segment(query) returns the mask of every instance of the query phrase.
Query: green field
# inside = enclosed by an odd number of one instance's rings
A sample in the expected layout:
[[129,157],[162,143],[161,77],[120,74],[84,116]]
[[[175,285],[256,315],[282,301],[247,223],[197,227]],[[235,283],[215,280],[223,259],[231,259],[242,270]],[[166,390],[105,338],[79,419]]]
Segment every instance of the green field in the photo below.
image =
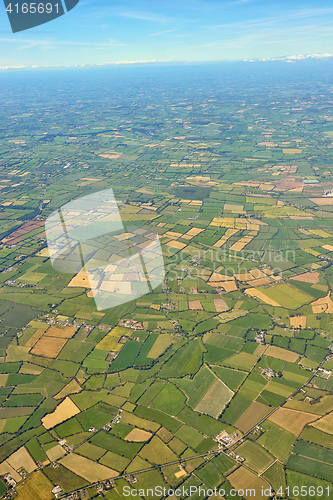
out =
[[316,477],[330,481],[333,476],[333,465],[325,463],[315,460],[301,456],[292,454],[289,458],[287,462],[287,467],[298,472],[309,474]]
[[220,484],[223,477],[216,466],[211,462],[196,470],[196,476],[200,478],[207,487],[213,489]]
[[216,374],[231,390],[236,391],[245,379],[248,373],[242,371],[229,369],[224,367],[216,366],[215,365],[210,367]]
[[250,441],[246,441],[237,448],[237,453],[245,459],[245,464],[258,473],[260,473],[266,469],[274,460],[274,457],[269,453],[261,446],[255,442]]
[[171,383],[169,383],[163,387],[163,388],[157,395],[152,402],[151,407],[157,409],[170,415],[176,416],[182,409],[184,407],[186,398],[182,393],[176,386]]
[[317,445],[306,442],[302,440],[298,440],[293,450],[293,454],[299,455],[313,459],[324,463],[333,464],[333,452],[327,449]]
[[196,339],[191,341],[177,351],[171,358],[171,359],[164,364],[160,373],[160,377],[167,378],[174,377],[179,378],[184,376],[188,374],[195,374],[198,370],[202,362],[202,356],[204,351],[204,347],[200,339]]
[[265,430],[264,434],[258,439],[258,443],[265,447],[271,454],[283,462],[287,459],[291,451],[292,447],[296,440],[296,436],[270,421],[266,420],[262,425]]
[[221,363],[225,366],[236,369],[240,370],[244,370],[251,371],[258,359],[255,355],[247,353],[243,353],[236,354],[236,355],[229,358]]
[[333,436],[313,427],[306,427],[303,431],[300,436],[300,439],[311,442],[315,444],[317,444],[333,450]]
[[266,288],[258,287],[258,290],[279,304],[283,307],[287,309],[297,310],[300,307],[313,301],[314,299],[313,297],[307,294],[302,292],[296,288],[288,284],[283,283],[270,287]]
[[193,408],[196,406],[205,394],[212,386],[216,379],[213,373],[207,368],[204,365],[194,377],[193,379],[184,378],[176,381],[177,386],[185,393],[188,398],[188,404]]
[[[287,469],[286,474],[287,486],[289,486],[290,498],[293,500],[300,500],[303,498],[306,500],[310,500],[314,498],[321,498],[324,500],[330,500],[331,494],[332,483],[306,474],[299,473],[295,471]],[[301,496],[300,488],[303,485],[306,489],[306,494]],[[314,491],[315,495],[313,495],[313,488],[314,486]]]
[[285,474],[284,469],[282,464],[278,462],[275,462],[263,475],[263,476],[269,483],[274,491],[277,492],[282,485],[283,488],[283,492],[286,484],[285,479]]
[[184,425],[177,431],[175,435],[182,441],[189,446],[193,448],[195,448],[201,443],[204,438],[204,436],[194,429],[188,426]]

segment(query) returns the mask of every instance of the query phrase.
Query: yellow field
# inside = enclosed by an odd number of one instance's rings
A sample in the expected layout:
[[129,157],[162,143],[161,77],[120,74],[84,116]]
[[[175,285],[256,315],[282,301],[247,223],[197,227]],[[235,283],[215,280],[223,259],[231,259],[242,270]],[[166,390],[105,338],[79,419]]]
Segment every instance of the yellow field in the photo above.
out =
[[158,357],[172,344],[171,337],[169,334],[160,334],[147,355],[148,358],[156,359]]
[[98,156],[109,159],[118,159],[121,155],[122,153],[118,154],[99,154]]
[[59,459],[65,455],[66,453],[64,449],[59,445],[57,445],[52,448],[46,451],[46,453],[50,461],[53,462]]
[[77,329],[77,327],[69,327],[69,326],[62,328],[60,328],[56,326],[51,326],[45,333],[45,337],[49,337],[66,338],[72,338],[75,333],[76,333]]
[[75,394],[80,392],[82,390],[81,386],[77,383],[75,379],[74,379],[66,385],[59,393],[54,396],[54,399],[62,399],[62,398],[71,394]]
[[333,435],[333,412],[331,412],[327,415],[326,415],[310,425],[329,434]]
[[81,413],[79,409],[68,396],[63,402],[59,404],[55,410],[51,413],[42,418],[42,424],[46,429],[50,429],[62,422],[70,418],[79,413]]
[[301,317],[293,316],[295,317],[290,317],[290,325],[295,328],[299,328],[303,329],[306,328],[306,320],[307,320],[306,316],[299,316]]
[[14,478],[16,482],[18,482],[22,480],[22,478],[16,471],[16,470],[11,467],[7,461],[5,461],[0,464],[0,475],[2,476],[8,473]]
[[[238,232],[238,229],[227,229],[227,230],[221,239],[216,242],[213,246],[219,248],[232,236]],[[210,224],[213,225],[213,223]]]
[[153,435],[149,432],[145,431],[141,429],[133,429],[125,438],[126,441],[139,442],[143,442],[148,440]]
[[160,428],[160,424],[147,420],[138,417],[132,413],[124,411],[122,414],[123,419],[123,423],[129,424],[133,426],[139,427],[146,430],[150,431],[155,432]]
[[[268,484],[261,478],[256,475],[246,468],[241,466],[234,472],[230,474],[227,478],[235,490],[243,490],[243,493],[240,493],[242,497],[247,499],[262,500],[269,498],[269,496],[261,496],[261,491],[269,488]],[[255,490],[255,495],[254,492],[249,490]]]
[[223,312],[228,310],[229,308],[224,299],[215,299],[213,300],[216,312]]
[[268,356],[290,362],[295,363],[299,357],[299,354],[279,347],[273,346],[268,346],[267,351],[266,349],[265,355]]
[[309,198],[312,202],[320,206],[329,205],[333,205],[333,198],[331,197],[325,197],[321,198]]
[[319,279],[319,273],[317,272],[307,272],[291,277],[290,279],[308,283],[314,284],[318,283]]
[[330,294],[326,295],[328,296],[319,299],[314,302],[311,303],[312,309],[314,314],[316,314],[324,312],[328,314],[332,314],[333,312],[333,302],[330,297]]
[[25,448],[26,447],[22,447],[14,453],[8,458],[7,457],[7,461],[11,467],[12,467],[16,470],[20,469],[22,467],[27,470],[28,474],[37,469],[37,467],[34,461],[31,457],[30,455]]
[[31,354],[39,355],[45,357],[52,358],[56,358],[59,353],[67,341],[67,339],[52,337],[42,337],[35,345],[31,351]]
[[280,408],[268,418],[269,420],[297,436],[299,436],[305,426],[305,425],[318,419],[318,415],[307,413],[302,412],[285,408]]
[[17,500],[53,500],[54,496],[52,493],[53,484],[47,479],[41,471],[38,471],[31,476],[21,485],[17,486],[17,494],[18,492]]
[[245,290],[245,293],[251,296],[252,297],[256,297],[258,298],[269,305],[271,305],[275,307],[281,307],[279,303],[268,297],[263,293],[255,288],[249,288]]
[[232,251],[241,251],[253,238],[253,236],[245,236],[241,238],[229,248]]
[[326,244],[321,247],[324,248],[326,250],[331,251],[329,252],[333,251],[333,246],[329,244]]
[[0,374],[0,386],[2,387],[6,386],[6,384],[9,374]]
[[190,310],[203,310],[203,307],[200,301],[201,300],[196,300],[192,301],[189,301],[188,304]]
[[187,475],[187,474],[185,470],[181,470],[181,471],[175,473],[174,476],[178,479],[182,477]]
[[165,244],[168,246],[173,247],[171,248],[181,249],[185,248],[187,245],[183,243],[175,241],[174,239],[173,241],[171,241]]
[[236,281],[217,281],[215,282],[208,282],[208,284],[212,287],[218,288],[219,287],[224,288],[225,292],[229,292],[237,290],[237,286],[235,282]]
[[234,278],[225,274],[221,274],[216,272],[213,272],[209,280],[210,282],[219,281],[234,281]]
[[36,344],[38,340],[42,337],[46,330],[44,329],[37,329],[37,330],[27,341],[24,345],[30,349]]
[[69,283],[67,286],[72,287],[76,287],[91,288],[90,282],[88,276],[88,274],[84,271],[80,271]]
[[257,279],[252,279],[247,282],[251,287],[256,287],[266,285],[270,283],[270,280],[266,278],[259,278]]
[[182,237],[182,233],[170,231],[168,231],[163,234],[163,237],[167,237],[172,239],[176,239],[180,237]]
[[237,280],[242,281],[247,281],[252,279],[252,275],[248,272],[244,273],[238,273],[234,274],[234,276]]
[[256,425],[259,421],[267,415],[271,410],[270,408],[262,404],[257,402],[253,402],[250,406],[237,421],[234,425],[243,432],[246,432]]
[[183,235],[182,236],[183,239],[189,240],[193,238],[195,236],[201,233],[204,229],[195,228],[191,228],[190,230]]
[[116,471],[107,467],[92,461],[82,456],[71,453],[60,460],[61,464],[68,469],[87,480],[88,482],[92,483],[103,480],[110,479],[119,475]]
[[290,148],[286,149],[282,149],[284,155],[285,154],[295,154],[302,153],[302,149],[294,148]]
[[265,273],[262,271],[258,269],[254,269],[250,271],[250,273],[255,279],[264,278],[266,277],[266,273]]
[[332,237],[332,235],[323,230],[319,229],[310,229],[309,232],[321,238],[327,238]]
[[97,344],[96,349],[100,350],[111,351],[115,352],[119,351],[122,345],[122,344],[117,343],[123,335],[130,336],[133,332],[133,330],[122,327],[115,327]]

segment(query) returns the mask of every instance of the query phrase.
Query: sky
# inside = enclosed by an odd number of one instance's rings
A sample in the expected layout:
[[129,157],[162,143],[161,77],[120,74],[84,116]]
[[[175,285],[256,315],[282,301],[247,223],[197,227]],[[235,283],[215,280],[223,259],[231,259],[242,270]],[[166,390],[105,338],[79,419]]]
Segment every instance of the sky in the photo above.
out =
[[159,62],[170,61],[234,61],[278,58],[311,54],[333,54],[333,4],[331,0],[304,1],[294,0],[105,0],[81,0],[75,8],[61,17],[41,26],[17,33],[12,33],[3,2],[0,0],[0,68],[27,66],[72,66],[153,61]]

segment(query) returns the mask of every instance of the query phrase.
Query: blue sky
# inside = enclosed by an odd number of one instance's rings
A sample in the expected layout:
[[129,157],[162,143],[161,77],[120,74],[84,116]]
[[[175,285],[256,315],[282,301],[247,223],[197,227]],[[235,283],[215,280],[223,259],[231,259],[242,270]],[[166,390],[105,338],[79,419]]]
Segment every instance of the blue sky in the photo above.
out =
[[32,66],[100,64],[120,62],[155,61],[211,61],[273,58],[296,54],[312,54],[333,53],[333,2],[320,0],[310,2],[294,0],[133,0],[80,0],[79,4],[69,13],[47,24],[16,34],[12,34],[2,1],[0,7],[0,67],[13,66]]

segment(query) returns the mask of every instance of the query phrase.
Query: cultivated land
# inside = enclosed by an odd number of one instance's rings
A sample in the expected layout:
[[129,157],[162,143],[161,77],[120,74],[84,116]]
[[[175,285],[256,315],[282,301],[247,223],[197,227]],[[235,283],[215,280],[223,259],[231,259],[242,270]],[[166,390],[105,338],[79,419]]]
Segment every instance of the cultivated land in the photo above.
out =
[[[333,260],[332,155],[331,69],[321,81],[304,68],[300,77],[292,64],[293,83],[280,74],[276,81],[273,62],[270,76],[247,67],[247,80],[206,66],[204,76],[179,66],[175,77],[171,69],[161,75],[157,69],[131,80],[131,91],[119,75],[108,69],[96,79],[88,75],[73,98],[71,77],[58,76],[51,88],[45,75],[37,82],[27,79],[26,86],[0,84],[5,104],[0,111],[2,130],[0,138],[0,477],[9,472],[17,482],[18,499],[50,499],[53,486],[60,484],[66,494],[87,487],[86,499],[98,495],[92,483],[115,478],[116,487],[105,494],[106,498],[118,499],[117,489],[128,483],[117,475],[132,474],[139,483],[130,483],[132,488],[206,483],[215,486],[247,488],[311,485],[326,487],[332,479],[333,344],[332,323]],[[124,224],[140,249],[158,233],[165,262],[166,279],[154,290],[117,307],[97,311],[90,285],[98,286],[97,275],[61,273],[52,267],[45,239],[45,218],[69,201],[108,188],[113,188]],[[125,289],[136,274],[124,267],[116,271],[112,261],[103,287]],[[89,242],[90,257],[97,267],[111,255],[103,237]],[[130,233],[132,227],[144,225],[148,233]],[[30,476],[22,480],[22,467]]]

